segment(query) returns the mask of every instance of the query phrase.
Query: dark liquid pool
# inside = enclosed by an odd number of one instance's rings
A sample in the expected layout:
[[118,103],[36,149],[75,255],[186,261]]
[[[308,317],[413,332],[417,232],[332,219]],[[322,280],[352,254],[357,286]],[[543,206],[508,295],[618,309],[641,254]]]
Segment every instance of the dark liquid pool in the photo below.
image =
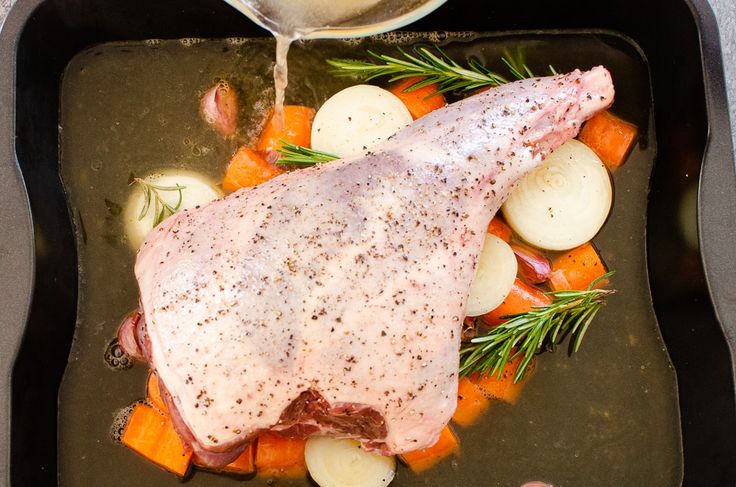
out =
[[[556,353],[539,356],[537,369],[514,407],[497,401],[475,426],[455,429],[461,440],[461,454],[418,476],[400,466],[394,486],[517,486],[529,480],[542,480],[558,486],[679,486],[683,472],[676,378],[655,321],[648,284],[645,250],[646,209],[650,175],[656,155],[648,66],[639,51],[627,40],[611,33],[434,34],[378,37],[360,41],[316,41],[294,44],[289,58],[290,82],[285,101],[317,107],[335,92],[358,81],[330,76],[324,60],[331,57],[362,57],[366,49],[391,53],[397,44],[440,42],[448,55],[459,60],[473,56],[487,66],[503,71],[500,56],[522,54],[530,67],[541,75],[551,63],[559,72],[602,64],[612,71],[617,92],[613,112],[639,125],[642,139],[628,161],[614,176],[615,206],[596,243],[609,268],[616,271],[611,284],[618,290],[590,328],[580,352],[569,358],[563,345]],[[110,430],[117,412],[145,395],[146,366],[110,367],[114,352],[106,350],[123,315],[137,306],[137,286],[132,272],[135,255],[124,236],[120,211],[131,191],[128,178],[168,168],[186,168],[220,182],[230,156],[238,146],[252,142],[273,99],[274,42],[268,39],[192,40],[102,44],[81,53],[70,62],[63,79],[61,109],[61,171],[76,229],[79,264],[79,300],[76,333],[59,398],[59,484],[65,486],[179,486],[180,481],[112,440]],[[231,141],[220,138],[203,123],[198,113],[200,95],[219,78],[226,78],[238,89],[241,103],[241,129]],[[240,480],[197,470],[187,483],[193,486],[235,486]],[[277,480],[280,485],[308,485],[308,480]],[[254,478],[244,485],[267,485],[268,479]]]

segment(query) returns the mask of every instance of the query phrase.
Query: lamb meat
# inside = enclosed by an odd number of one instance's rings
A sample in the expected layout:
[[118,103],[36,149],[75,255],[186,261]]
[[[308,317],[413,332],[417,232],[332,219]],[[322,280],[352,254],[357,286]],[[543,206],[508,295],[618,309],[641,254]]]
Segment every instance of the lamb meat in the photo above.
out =
[[427,115],[377,147],[358,156],[289,173],[254,188],[243,189],[217,202],[172,216],[153,231],[139,252],[135,269],[139,284],[145,357],[159,377],[180,433],[198,454],[211,464],[223,464],[263,430],[301,436],[321,434],[358,438],[369,449],[395,454],[431,446],[456,407],[459,349],[466,302],[487,225],[518,179],[539,164],[551,151],[576,134],[584,121],[613,102],[614,91],[609,72],[600,66],[589,71],[516,82],[478,94]]

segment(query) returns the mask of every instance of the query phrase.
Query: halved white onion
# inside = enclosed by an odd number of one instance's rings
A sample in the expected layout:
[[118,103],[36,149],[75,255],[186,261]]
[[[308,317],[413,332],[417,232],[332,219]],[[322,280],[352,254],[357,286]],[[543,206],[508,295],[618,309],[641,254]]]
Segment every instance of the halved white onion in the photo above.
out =
[[313,149],[329,153],[341,157],[345,157],[357,154],[376,145],[379,141],[384,140],[412,122],[412,115],[400,99],[385,89],[370,85],[356,85],[340,91],[327,100],[317,112],[312,125],[311,144]]
[[[162,187],[171,187],[182,186],[179,210],[191,208],[214,200],[222,197],[222,193],[216,185],[204,176],[194,172],[175,169],[167,169],[141,178],[147,183]],[[138,249],[153,228],[153,224],[156,218],[155,204],[152,200],[148,211],[140,218],[145,202],[145,194],[140,184],[135,184],[132,192],[127,201],[123,215],[124,226],[128,242],[134,250]],[[175,207],[179,200],[179,190],[167,191],[158,191],[159,196],[170,206]]]
[[517,261],[513,251],[506,242],[492,234],[486,234],[483,250],[480,255],[475,276],[470,288],[466,311],[467,316],[479,316],[488,312],[499,306],[510,292],[517,274]]
[[609,173],[597,155],[584,144],[576,140],[570,140],[551,153],[544,163],[520,181],[517,187],[501,207],[507,222],[522,239],[539,248],[551,250],[566,250],[581,245],[594,237],[603,225],[611,209],[613,193]]
[[325,437],[312,437],[307,440],[305,450],[305,457],[309,474],[320,487],[386,487],[395,477],[396,464],[395,456],[384,456],[366,451],[361,448],[358,441],[350,439],[340,439]]

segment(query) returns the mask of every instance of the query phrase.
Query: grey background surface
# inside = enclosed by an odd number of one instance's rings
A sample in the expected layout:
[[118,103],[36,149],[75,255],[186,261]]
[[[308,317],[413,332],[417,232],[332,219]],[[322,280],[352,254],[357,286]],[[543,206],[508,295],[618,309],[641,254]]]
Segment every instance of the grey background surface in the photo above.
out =
[[[719,27],[729,101],[729,108],[732,131],[732,139],[736,148],[736,0],[709,0],[710,3],[716,15]],[[0,0],[0,24],[3,22],[9,9],[16,0]]]
[[712,7],[716,15],[719,27],[722,48],[725,74],[728,93],[733,145],[736,149],[736,0],[709,0]]

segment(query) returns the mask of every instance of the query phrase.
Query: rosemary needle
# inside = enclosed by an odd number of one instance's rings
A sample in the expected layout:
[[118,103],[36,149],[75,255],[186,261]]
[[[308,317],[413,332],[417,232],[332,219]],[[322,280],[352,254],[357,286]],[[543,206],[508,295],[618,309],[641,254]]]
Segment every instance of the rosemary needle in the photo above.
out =
[[594,289],[596,283],[611,276],[614,272],[609,272],[595,280],[585,291],[559,291],[547,293],[553,298],[553,302],[547,306],[537,307],[528,312],[509,316],[507,321],[490,330],[486,335],[474,338],[460,350],[460,375],[465,376],[478,372],[489,375],[497,374],[499,379],[508,361],[521,360],[514,376],[514,383],[522,379],[535,355],[548,349],[553,349],[568,334],[571,340],[570,353],[577,352],[584,336],[591,322],[604,303],[606,298],[615,292],[614,290]]
[[283,156],[275,162],[280,165],[290,165],[300,167],[306,167],[339,159],[339,157],[323,152],[296,145],[281,139],[280,140],[282,145],[278,150]]
[[[163,186],[154,184],[138,177],[133,177],[131,184],[137,184],[141,186],[144,196],[144,203],[138,216],[138,221],[143,220],[150,211],[153,210],[154,216],[152,227],[156,227],[166,218],[177,212],[181,207],[183,200],[183,190],[187,188],[178,184],[174,186]],[[170,192],[173,191],[178,191],[178,199],[175,205],[170,204],[161,196],[160,192]]]

